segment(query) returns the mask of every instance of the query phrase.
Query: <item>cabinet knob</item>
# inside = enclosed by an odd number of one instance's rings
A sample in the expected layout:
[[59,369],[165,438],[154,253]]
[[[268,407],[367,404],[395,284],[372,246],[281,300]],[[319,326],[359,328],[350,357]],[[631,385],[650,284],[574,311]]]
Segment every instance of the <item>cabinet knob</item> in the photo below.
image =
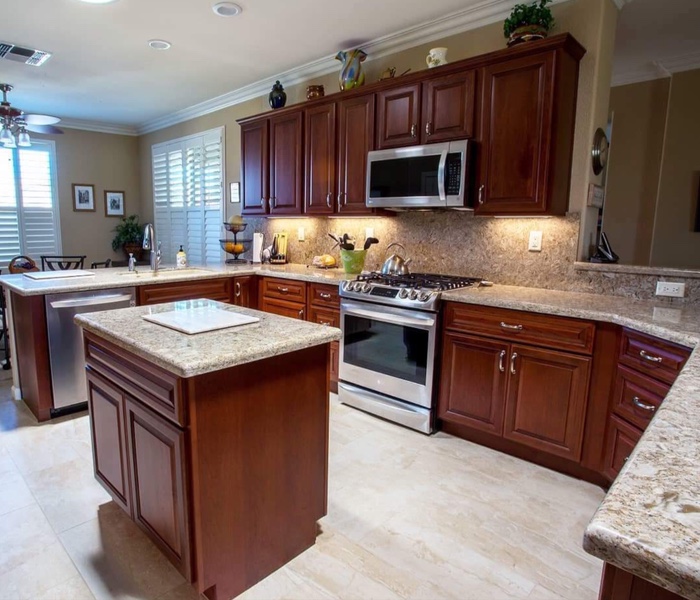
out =
[[510,365],[510,371],[512,375],[516,375],[515,362],[517,358],[517,353],[513,352],[511,356]]
[[662,362],[663,358],[659,356],[655,356],[648,353],[644,350],[641,350],[639,353],[642,358],[648,361],[653,363],[657,363],[657,364]]
[[643,402],[638,396],[634,396],[632,400],[633,404],[637,407],[645,411],[653,413],[655,412],[656,408],[654,405]]
[[482,184],[478,189],[478,202],[481,206],[484,202],[483,196],[485,189],[485,185]]
[[506,351],[502,350],[499,355],[499,370],[501,373],[505,372],[504,359],[505,359]]
[[431,122],[427,122],[426,124],[425,131],[428,137],[432,135],[432,124]]
[[417,126],[416,124],[412,124],[410,132],[412,137],[415,138],[417,137]]

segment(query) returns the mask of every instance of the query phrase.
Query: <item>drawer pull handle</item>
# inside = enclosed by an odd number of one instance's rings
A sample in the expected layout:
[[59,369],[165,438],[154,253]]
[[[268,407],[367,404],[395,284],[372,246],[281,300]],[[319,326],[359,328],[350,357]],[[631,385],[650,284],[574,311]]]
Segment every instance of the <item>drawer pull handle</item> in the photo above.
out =
[[432,124],[431,122],[427,122],[426,124],[425,131],[428,137],[432,135]]
[[278,286],[277,289],[280,293],[285,294],[289,293],[289,289],[285,287],[283,288]]
[[510,371],[512,375],[516,375],[515,364],[515,362],[518,356],[516,352],[512,353],[511,358]]
[[241,296],[241,286],[240,282],[235,282],[235,297],[237,297],[237,298]]
[[318,294],[322,299],[326,300],[330,300],[331,298],[331,294],[329,293],[322,292]]
[[506,353],[505,349],[500,352],[499,359],[499,370],[501,373],[505,372],[504,360]]
[[637,407],[645,411],[653,413],[655,412],[656,408],[654,405],[645,403],[646,402],[641,401],[639,397],[634,396],[632,400],[633,404]]
[[329,191],[326,197],[326,203],[328,208],[331,208],[332,204],[332,193],[330,192]]
[[523,328],[522,324],[514,325],[508,324],[504,322],[500,322],[500,324],[501,328],[511,330],[517,331],[521,331]]
[[663,359],[662,357],[652,355],[646,352],[645,350],[641,350],[639,354],[644,359],[650,362],[655,363],[661,363]]
[[264,210],[265,204],[265,199],[263,198],[261,198],[260,203],[261,206]]
[[320,324],[324,326],[329,326],[332,324],[328,321],[319,320]]
[[478,203],[481,205],[485,204],[484,203],[483,195],[485,190],[485,184],[484,186],[483,184],[479,186],[478,191]]
[[412,138],[416,138],[417,136],[417,126],[414,122],[414,124],[412,124],[410,132]]

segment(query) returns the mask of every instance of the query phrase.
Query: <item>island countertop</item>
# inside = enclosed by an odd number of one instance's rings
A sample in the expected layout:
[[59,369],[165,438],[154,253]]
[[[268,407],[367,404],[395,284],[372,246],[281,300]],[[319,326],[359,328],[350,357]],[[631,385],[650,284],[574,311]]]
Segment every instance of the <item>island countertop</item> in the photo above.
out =
[[[208,300],[187,301],[80,314],[75,317],[75,322],[86,330],[136,355],[157,365],[178,376],[187,378],[335,341],[341,339],[341,331],[335,328]],[[260,322],[249,325],[190,335],[144,320],[142,315],[160,313],[180,309],[200,307],[208,305],[228,311],[259,317]]]
[[696,347],[700,341],[700,308],[690,304],[677,309],[667,303],[607,296],[507,286],[493,286],[452,291],[442,294],[445,300],[615,323],[688,346],[696,348],[585,531],[583,545],[586,551],[618,567],[690,599],[700,600],[700,426],[700,350]]

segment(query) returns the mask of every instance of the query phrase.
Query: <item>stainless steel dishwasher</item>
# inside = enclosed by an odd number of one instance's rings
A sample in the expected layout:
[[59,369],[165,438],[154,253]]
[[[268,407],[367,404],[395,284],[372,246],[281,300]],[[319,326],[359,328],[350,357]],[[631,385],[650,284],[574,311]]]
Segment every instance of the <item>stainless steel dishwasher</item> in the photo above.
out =
[[45,299],[53,396],[53,406],[50,416],[57,416],[85,408],[87,399],[82,330],[73,320],[76,314],[123,308],[135,305],[135,288],[119,288],[70,293],[47,294]]

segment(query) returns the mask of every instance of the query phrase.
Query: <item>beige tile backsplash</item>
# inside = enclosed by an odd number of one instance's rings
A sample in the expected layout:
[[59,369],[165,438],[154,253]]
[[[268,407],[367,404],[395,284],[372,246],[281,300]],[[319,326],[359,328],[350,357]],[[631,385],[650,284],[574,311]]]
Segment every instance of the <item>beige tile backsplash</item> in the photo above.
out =
[[[483,277],[497,284],[619,295],[630,297],[653,298],[657,276],[579,271],[574,268],[576,257],[580,220],[578,214],[552,218],[491,218],[475,217],[472,212],[452,211],[412,211],[399,213],[392,217],[352,218],[245,218],[249,225],[246,237],[251,237],[253,232],[264,232],[266,246],[271,244],[273,233],[287,231],[289,236],[289,262],[310,264],[313,256],[330,252],[338,259],[338,249],[331,250],[334,243],[327,233],[346,233],[355,236],[361,246],[365,238],[365,228],[372,227],[379,242],[368,252],[366,269],[379,269],[385,256],[387,245],[398,241],[406,247],[406,257],[412,258],[411,271]],[[700,279],[687,279],[686,284],[686,300],[700,300]],[[534,230],[543,232],[542,252],[528,252],[529,233]],[[297,230],[300,226],[304,228],[305,242],[297,242]],[[659,300],[671,304],[679,300]]]

